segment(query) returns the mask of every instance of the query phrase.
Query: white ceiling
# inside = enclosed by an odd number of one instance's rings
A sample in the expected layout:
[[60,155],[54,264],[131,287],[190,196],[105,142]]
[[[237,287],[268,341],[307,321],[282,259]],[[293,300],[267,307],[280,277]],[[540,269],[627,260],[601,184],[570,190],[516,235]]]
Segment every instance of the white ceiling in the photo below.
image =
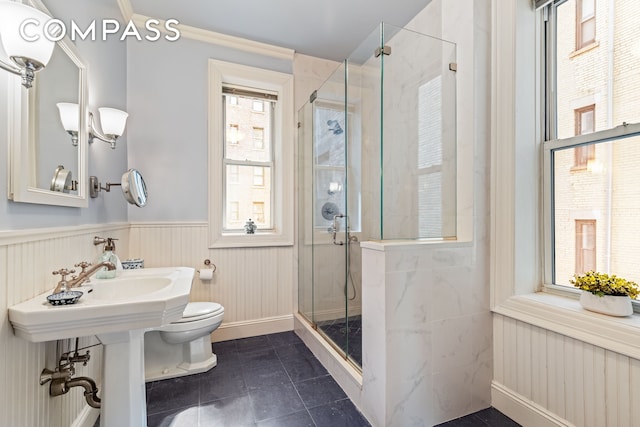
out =
[[430,0],[214,0],[130,0],[134,13],[165,20],[172,18],[177,19],[180,23],[212,31],[292,49],[302,54],[339,61],[345,59],[370,34],[383,22],[402,28],[421,10],[428,4]]

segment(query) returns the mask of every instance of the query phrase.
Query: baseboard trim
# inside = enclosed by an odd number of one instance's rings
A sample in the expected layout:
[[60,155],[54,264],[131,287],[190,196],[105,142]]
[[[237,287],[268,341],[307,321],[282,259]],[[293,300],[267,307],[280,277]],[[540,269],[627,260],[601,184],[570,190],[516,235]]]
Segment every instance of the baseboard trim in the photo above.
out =
[[512,419],[523,426],[550,427],[575,427],[575,425],[565,420],[550,412],[545,408],[499,383],[492,381],[491,390],[491,398],[492,406]]
[[217,330],[212,333],[211,341],[216,342],[262,335],[282,332],[294,330],[293,314],[288,315],[280,316],[235,322],[223,323]]
[[100,409],[90,407],[89,405],[85,405],[81,411],[73,422],[70,427],[93,427],[100,413]]

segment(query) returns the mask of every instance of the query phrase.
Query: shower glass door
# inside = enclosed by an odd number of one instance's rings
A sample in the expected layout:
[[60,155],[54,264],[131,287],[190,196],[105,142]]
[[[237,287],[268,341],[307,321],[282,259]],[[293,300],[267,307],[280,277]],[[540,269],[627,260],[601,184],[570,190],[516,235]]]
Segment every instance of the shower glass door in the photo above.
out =
[[346,357],[348,353],[349,339],[346,313],[347,289],[345,285],[348,275],[349,228],[351,224],[348,209],[348,182],[347,167],[348,163],[347,136],[349,123],[345,114],[345,66],[343,63],[311,97],[313,130],[312,137],[312,198],[313,246],[314,320],[319,332],[325,335],[338,351]]

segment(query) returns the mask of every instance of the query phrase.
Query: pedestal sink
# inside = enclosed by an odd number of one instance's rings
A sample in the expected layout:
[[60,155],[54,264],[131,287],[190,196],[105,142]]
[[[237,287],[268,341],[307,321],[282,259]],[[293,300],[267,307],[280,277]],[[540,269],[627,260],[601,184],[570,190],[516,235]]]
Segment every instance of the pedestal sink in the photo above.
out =
[[195,269],[186,267],[171,268],[152,268],[122,271],[115,279],[91,280],[91,285],[75,288],[85,292],[76,304],[65,306],[51,306],[46,299],[48,292],[9,308],[9,319],[16,335],[32,342],[37,342],[96,335],[104,346],[101,421],[101,427],[146,427],[146,407],[144,377],[144,332],[146,328],[157,327],[180,319],[187,303]]

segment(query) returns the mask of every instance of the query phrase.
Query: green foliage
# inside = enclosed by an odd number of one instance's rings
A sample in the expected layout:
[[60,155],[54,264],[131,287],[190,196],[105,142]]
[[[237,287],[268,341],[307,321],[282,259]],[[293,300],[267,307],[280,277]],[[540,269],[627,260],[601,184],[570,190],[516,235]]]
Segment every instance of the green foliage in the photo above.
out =
[[582,275],[575,275],[571,282],[574,286],[582,290],[590,292],[595,295],[602,296],[606,295],[619,296],[628,296],[634,300],[640,292],[640,289],[636,283],[613,275],[610,276],[607,274],[590,271]]

